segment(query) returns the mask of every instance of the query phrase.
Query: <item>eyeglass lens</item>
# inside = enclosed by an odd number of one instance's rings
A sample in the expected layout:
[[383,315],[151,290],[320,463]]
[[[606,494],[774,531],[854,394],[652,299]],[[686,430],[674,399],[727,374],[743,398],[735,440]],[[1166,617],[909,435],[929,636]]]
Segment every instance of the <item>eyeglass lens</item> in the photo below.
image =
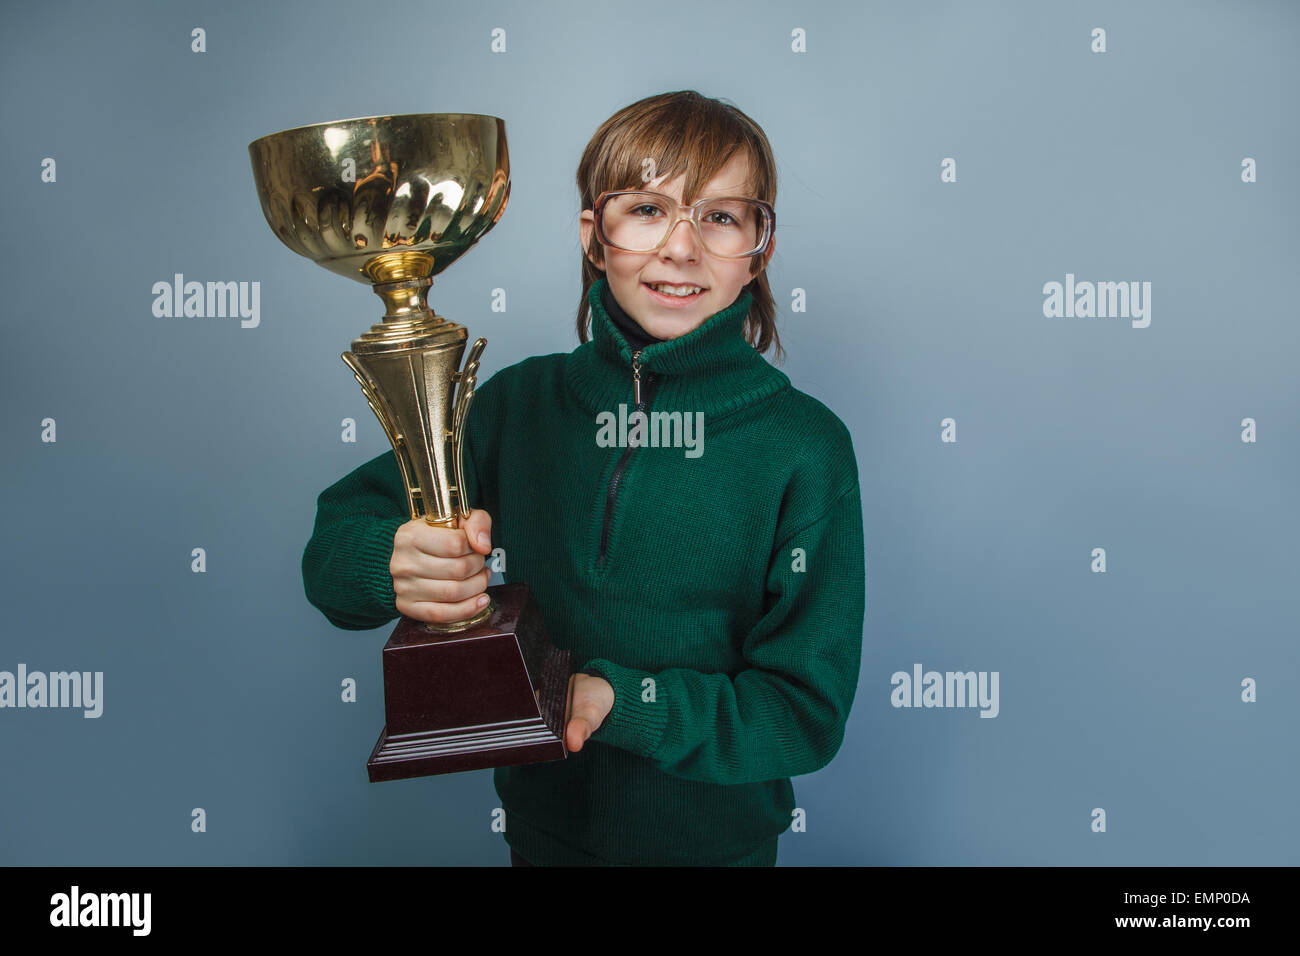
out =
[[[615,195],[609,198],[602,210],[603,226],[607,239],[614,245],[627,251],[651,251],[657,248],[667,232],[673,213],[672,205],[664,197],[648,192],[635,192]],[[741,256],[756,252],[762,243],[765,230],[766,211],[755,202],[743,199],[713,199],[699,208],[699,224],[705,247],[712,253],[723,256]]]

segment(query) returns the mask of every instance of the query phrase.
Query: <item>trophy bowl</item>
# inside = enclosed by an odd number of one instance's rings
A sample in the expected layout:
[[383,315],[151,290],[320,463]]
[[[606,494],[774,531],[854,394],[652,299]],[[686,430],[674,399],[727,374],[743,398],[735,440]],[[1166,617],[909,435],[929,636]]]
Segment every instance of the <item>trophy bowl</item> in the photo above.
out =
[[262,137],[249,144],[255,184],[264,216],[276,236],[293,251],[340,275],[371,283],[435,276],[466,252],[503,215],[510,192],[509,161],[504,119],[480,114],[438,113],[356,118],[294,128]]

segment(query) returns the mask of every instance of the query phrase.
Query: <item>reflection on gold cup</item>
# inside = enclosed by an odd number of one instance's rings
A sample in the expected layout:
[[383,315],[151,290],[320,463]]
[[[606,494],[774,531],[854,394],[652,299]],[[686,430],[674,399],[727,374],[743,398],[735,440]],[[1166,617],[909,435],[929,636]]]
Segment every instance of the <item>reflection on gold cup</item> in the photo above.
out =
[[[257,191],[266,220],[285,246],[332,271],[371,285],[386,305],[382,321],[354,341],[342,358],[349,365],[392,444],[405,486],[412,519],[423,516],[430,524],[453,528],[471,511],[464,497],[462,448],[466,419],[485,339],[477,338],[461,366],[468,330],[432,312],[426,301],[433,277],[454,262],[500,219],[510,195],[509,160],[503,119],[478,114],[409,114],[345,120],[291,129],[260,138],[249,145]],[[466,620],[426,628],[456,633],[489,618],[495,607],[491,603]]]

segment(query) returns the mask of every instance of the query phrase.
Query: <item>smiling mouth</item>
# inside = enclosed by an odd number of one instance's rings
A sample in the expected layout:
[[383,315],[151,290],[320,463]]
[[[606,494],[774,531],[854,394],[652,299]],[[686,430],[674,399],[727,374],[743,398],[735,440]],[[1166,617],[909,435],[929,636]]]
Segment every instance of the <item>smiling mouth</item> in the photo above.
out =
[[[706,293],[709,289],[694,283],[646,282],[641,283],[654,294],[668,299],[689,300],[699,297]],[[688,287],[698,288],[700,291],[684,295],[675,295],[671,293],[660,292],[653,287],[656,285],[671,286],[679,288]]]

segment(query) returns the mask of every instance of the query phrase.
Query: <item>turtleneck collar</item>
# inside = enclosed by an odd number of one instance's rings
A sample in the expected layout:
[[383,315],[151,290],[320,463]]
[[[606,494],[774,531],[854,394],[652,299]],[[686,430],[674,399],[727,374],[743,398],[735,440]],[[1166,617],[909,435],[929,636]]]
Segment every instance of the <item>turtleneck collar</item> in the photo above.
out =
[[[715,418],[754,403],[790,385],[786,374],[772,366],[744,337],[744,325],[752,303],[752,293],[746,289],[733,304],[709,317],[698,327],[678,337],[651,343],[641,349],[639,359],[643,389],[649,388],[649,410],[700,412]],[[602,296],[609,280],[602,276],[591,285],[587,298],[591,316],[591,340],[579,346],[568,357],[565,375],[572,393],[591,411],[615,411],[620,403],[632,404],[632,356],[634,351],[605,308]]]
[[632,349],[639,349],[665,340],[651,335],[634,319],[625,311],[614,296],[606,280],[602,283],[601,302],[612,321]]

